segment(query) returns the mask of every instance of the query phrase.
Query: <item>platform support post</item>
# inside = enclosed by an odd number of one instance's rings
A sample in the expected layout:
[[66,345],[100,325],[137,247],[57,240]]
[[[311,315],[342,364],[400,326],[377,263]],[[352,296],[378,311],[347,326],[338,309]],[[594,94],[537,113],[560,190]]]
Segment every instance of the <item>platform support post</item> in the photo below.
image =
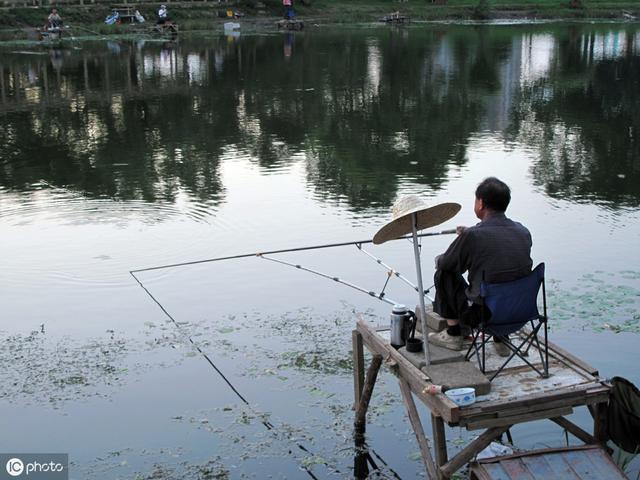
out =
[[421,455],[428,477],[432,480],[437,480],[437,470],[429,448],[428,440],[425,435],[422,425],[413,397],[409,384],[404,380],[399,378],[400,389],[405,407],[412,427],[418,443]]
[[362,394],[364,386],[364,358],[363,339],[361,334],[356,330],[352,330],[352,352],[353,364],[354,386],[354,409],[356,409],[359,404]]
[[360,400],[356,408],[355,420],[354,425],[356,437],[364,435],[366,428],[366,415],[373,390],[382,361],[382,356],[375,354],[367,371],[364,386]]
[[434,441],[434,446],[437,466],[440,467],[448,461],[448,456],[446,442],[446,437],[443,418],[439,416],[432,415],[431,416],[433,437]]
[[440,467],[440,473],[442,478],[449,478],[459,469],[463,466],[476,455],[490,444],[494,440],[498,438],[507,430],[512,426],[510,425],[489,428],[477,438],[471,442],[462,450],[458,453],[448,462]]
[[596,441],[596,442],[604,444],[608,441],[607,424],[607,403],[597,403],[590,408],[592,414],[594,419],[594,433],[593,435]]

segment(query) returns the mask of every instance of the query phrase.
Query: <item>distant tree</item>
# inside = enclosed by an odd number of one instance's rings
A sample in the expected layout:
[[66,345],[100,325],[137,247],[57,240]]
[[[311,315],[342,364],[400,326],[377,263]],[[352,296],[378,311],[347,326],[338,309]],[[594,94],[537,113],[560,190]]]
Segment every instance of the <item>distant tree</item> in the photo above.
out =
[[474,10],[474,18],[481,20],[486,20],[490,18],[491,11],[491,7],[489,1],[490,0],[479,0],[479,1]]

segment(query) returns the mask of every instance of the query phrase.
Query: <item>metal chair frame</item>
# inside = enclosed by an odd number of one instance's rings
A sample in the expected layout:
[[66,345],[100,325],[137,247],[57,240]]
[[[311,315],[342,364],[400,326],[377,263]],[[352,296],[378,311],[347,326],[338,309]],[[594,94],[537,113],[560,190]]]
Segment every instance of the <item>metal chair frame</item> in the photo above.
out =
[[[477,358],[481,371],[485,373],[486,362],[485,345],[495,336],[499,336],[504,345],[511,351],[510,355],[490,378],[490,382],[500,373],[516,355],[543,378],[549,378],[548,349],[548,323],[545,282],[544,277],[544,263],[542,263],[532,270],[531,276],[540,267],[543,271],[536,292],[536,299],[542,285],[543,314],[538,313],[534,317],[510,323],[501,323],[494,326],[503,328],[513,324],[513,333],[522,329],[528,322],[532,330],[526,333],[519,345],[509,340],[508,335],[499,335],[492,329],[491,318],[487,321],[485,317],[485,308],[483,304],[480,324],[476,327],[473,335],[472,342],[465,355],[467,361],[474,353]],[[542,371],[527,359],[529,350],[534,343],[539,353],[542,366]],[[544,339],[542,347],[538,338],[538,333],[544,325]],[[526,345],[526,349],[522,349]]]

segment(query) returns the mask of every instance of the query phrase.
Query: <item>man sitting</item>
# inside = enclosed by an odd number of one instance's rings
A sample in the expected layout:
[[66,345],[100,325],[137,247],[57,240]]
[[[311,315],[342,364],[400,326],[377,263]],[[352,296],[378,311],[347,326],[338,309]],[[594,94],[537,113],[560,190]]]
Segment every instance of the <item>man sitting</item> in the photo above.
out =
[[[436,272],[435,277],[436,295],[434,303],[434,311],[447,319],[448,328],[439,333],[430,333],[428,342],[454,350],[461,350],[463,341],[461,325],[467,327],[476,326],[482,317],[482,303],[480,297],[480,283],[484,280],[493,283],[513,281],[523,277],[531,272],[532,262],[530,255],[532,243],[530,232],[522,225],[507,218],[505,212],[511,199],[509,186],[495,177],[489,177],[479,184],[475,193],[474,213],[482,221],[471,228],[457,227],[458,237],[454,240],[445,253],[436,258]],[[494,345],[497,353],[502,356],[509,356],[509,349],[495,336]],[[464,272],[468,272],[468,284],[463,277]],[[491,315],[485,308],[485,318]]]

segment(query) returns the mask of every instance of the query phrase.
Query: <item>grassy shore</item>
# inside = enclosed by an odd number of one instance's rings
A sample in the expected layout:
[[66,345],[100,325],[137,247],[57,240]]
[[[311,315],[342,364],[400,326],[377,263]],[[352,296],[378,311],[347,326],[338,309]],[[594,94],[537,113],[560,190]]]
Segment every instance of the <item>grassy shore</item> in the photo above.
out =
[[[628,20],[633,16],[640,18],[640,0],[577,0],[577,6],[568,0],[448,0],[444,3],[432,3],[428,0],[391,1],[387,0],[352,0],[348,1],[328,0],[305,0],[305,4],[294,1],[298,17],[313,24],[352,23],[374,22],[384,15],[394,11],[398,11],[416,21],[497,20],[501,19],[514,20],[575,19],[590,20]],[[214,24],[225,21],[219,17],[228,9],[242,12],[244,21],[258,28],[273,28],[273,22],[282,14],[281,0],[239,0],[234,3],[209,3],[173,2],[169,4],[171,16],[179,23],[181,31],[211,30]],[[76,35],[90,30],[101,35],[133,33],[129,25],[107,26],[102,21],[110,12],[109,3],[85,5],[70,5],[59,7],[65,23],[77,28]],[[5,7],[0,9],[0,40],[28,38],[35,28],[44,24],[49,7]],[[152,22],[155,18],[158,3],[137,3],[141,13]]]

